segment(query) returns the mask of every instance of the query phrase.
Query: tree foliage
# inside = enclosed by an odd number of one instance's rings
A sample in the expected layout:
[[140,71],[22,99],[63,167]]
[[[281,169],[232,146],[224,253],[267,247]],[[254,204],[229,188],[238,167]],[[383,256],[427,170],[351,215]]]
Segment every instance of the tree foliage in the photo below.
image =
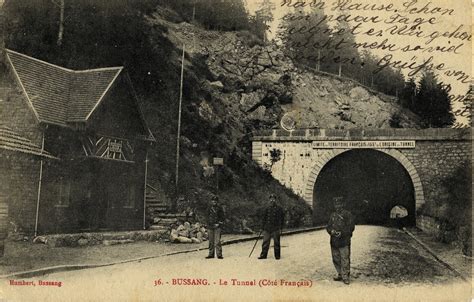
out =
[[272,167],[276,162],[277,162],[281,160],[281,153],[282,153],[280,149],[273,148],[275,149],[270,150],[270,159]]
[[[330,35],[331,31],[328,24],[322,17],[322,13],[315,9],[309,12],[299,8],[286,14],[279,27],[278,37],[283,43],[284,51],[286,55],[292,58],[296,63],[318,69],[319,70],[329,71],[332,65],[330,61],[331,56],[331,50],[327,45],[331,39]],[[318,24],[316,29],[311,33],[301,32],[297,30],[309,24]]]
[[243,0],[221,0],[217,1],[213,0],[175,0],[171,1],[167,0],[156,0],[157,4],[171,8],[182,17],[185,22],[196,22],[202,24],[206,29],[215,30],[231,31],[240,30],[249,30],[249,18]]
[[445,88],[437,81],[435,74],[431,71],[425,71],[422,76],[419,83],[419,89],[416,97],[416,101],[413,107],[413,111],[419,115],[423,120],[427,127],[446,127],[452,125],[454,121],[454,117],[452,113],[450,100],[449,99],[449,95]]
[[470,161],[466,161],[459,166],[450,176],[443,180],[442,185],[448,194],[441,200],[440,204],[444,206],[446,210],[441,212],[440,219],[442,223],[442,227],[448,229],[454,229],[458,240],[461,244],[462,251],[465,255],[472,256],[472,230],[471,226],[472,222],[472,165]]
[[317,70],[337,74],[354,79],[367,86],[391,95],[395,95],[404,87],[404,77],[400,71],[385,67],[381,72],[375,73],[379,59],[368,51],[359,52],[356,46],[356,40],[352,32],[352,25],[344,21],[337,22],[332,28],[328,23],[324,10],[316,7],[309,11],[298,7],[286,15],[280,25],[278,35],[283,45],[285,53],[301,66],[308,66]]
[[413,110],[415,102],[416,102],[417,89],[417,85],[414,78],[413,77],[408,79],[409,80],[405,82],[403,87],[400,92],[399,96],[402,102],[402,106],[411,110]]
[[419,81],[418,86],[413,77],[404,83],[404,87],[400,91],[399,96],[402,106],[414,112],[420,116],[424,127],[448,127],[453,125],[455,119],[453,114],[448,92],[437,80],[436,75],[431,71],[425,71]]
[[267,32],[270,28],[269,23],[273,21],[273,11],[276,7],[274,3],[269,0],[262,0],[259,4],[259,8],[256,10],[254,20],[256,23],[255,25],[260,28],[260,32],[258,33],[263,39],[265,42],[267,39]]

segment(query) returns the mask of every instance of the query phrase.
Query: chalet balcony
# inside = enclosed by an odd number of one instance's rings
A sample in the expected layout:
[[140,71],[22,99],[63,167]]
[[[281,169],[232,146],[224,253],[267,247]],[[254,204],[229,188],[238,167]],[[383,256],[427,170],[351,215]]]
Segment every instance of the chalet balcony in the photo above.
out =
[[83,155],[89,158],[93,158],[105,160],[109,160],[125,162],[130,163],[135,163],[136,157],[135,148],[132,142],[126,139],[99,135],[87,135],[81,139],[82,147],[83,151]]

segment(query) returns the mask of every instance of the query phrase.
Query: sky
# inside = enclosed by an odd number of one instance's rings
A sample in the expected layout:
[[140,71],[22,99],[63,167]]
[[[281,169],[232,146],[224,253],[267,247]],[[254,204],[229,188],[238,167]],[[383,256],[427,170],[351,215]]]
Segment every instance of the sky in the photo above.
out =
[[[335,1],[350,1],[350,4],[388,4],[392,3],[402,10],[404,3],[416,2],[410,8],[417,8],[412,14],[396,12],[409,18],[409,22],[413,22],[417,18],[428,20],[434,16],[433,24],[424,23],[420,28],[426,36],[433,32],[437,32],[441,35],[446,32],[453,33],[458,26],[462,25],[460,32],[466,31],[469,35],[472,31],[473,20],[471,6],[474,0],[453,0],[449,1],[443,0],[394,0],[390,1],[370,0],[325,0],[325,14],[348,14],[366,16],[373,16],[378,15],[381,20],[389,18],[395,12],[365,11],[347,11],[331,10]],[[385,31],[382,38],[378,38],[361,35],[356,36],[356,42],[374,42],[375,40],[387,38],[398,45],[403,46],[410,44],[413,48],[417,45],[424,46],[445,46],[447,50],[450,46],[464,44],[457,49],[458,54],[436,52],[405,52],[399,51],[392,53],[394,60],[402,60],[410,63],[414,61],[420,64],[432,55],[435,65],[443,63],[445,68],[456,71],[460,71],[470,76],[472,72],[472,63],[474,59],[472,52],[472,41],[439,36],[434,42],[427,45],[424,44],[428,39],[388,35]],[[269,36],[274,39],[281,19],[286,13],[294,11],[289,7],[280,5],[286,0],[271,0],[275,3],[274,20],[271,25]],[[465,95],[469,88],[469,84],[462,84],[453,77],[440,74],[438,79],[452,86],[451,94]],[[447,9],[455,10],[451,15],[447,14],[442,15],[437,10],[433,13],[424,14],[419,12],[426,4],[428,10],[438,7],[442,10]],[[252,15],[258,7],[260,0],[246,0],[247,6]],[[372,26],[384,30],[395,24],[386,24],[382,22]],[[379,57],[383,57],[389,53],[385,50],[370,50]],[[369,29],[370,23],[363,23],[361,29]],[[453,104],[454,110],[463,106],[458,102]],[[406,77],[408,71],[401,70]],[[357,23],[351,22],[352,27]],[[292,0],[293,4],[299,0]],[[306,0],[307,4],[313,0]],[[399,26],[404,25],[398,22]],[[415,54],[416,59],[412,60]]]

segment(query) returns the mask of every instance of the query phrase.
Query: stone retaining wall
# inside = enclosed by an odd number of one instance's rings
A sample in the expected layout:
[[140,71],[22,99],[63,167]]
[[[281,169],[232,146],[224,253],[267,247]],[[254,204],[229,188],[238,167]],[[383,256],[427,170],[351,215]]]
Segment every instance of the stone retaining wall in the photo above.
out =
[[139,241],[154,241],[168,239],[169,235],[169,230],[164,228],[160,230],[151,230],[119,232],[109,233],[88,233],[66,234],[60,234],[40,236],[35,239],[38,241],[52,247],[58,247],[67,246],[71,247],[99,245],[100,244],[109,245]]
[[416,224],[419,229],[426,233],[434,236],[438,236],[440,232],[440,225],[435,219],[435,218],[427,216],[419,215],[416,220]]

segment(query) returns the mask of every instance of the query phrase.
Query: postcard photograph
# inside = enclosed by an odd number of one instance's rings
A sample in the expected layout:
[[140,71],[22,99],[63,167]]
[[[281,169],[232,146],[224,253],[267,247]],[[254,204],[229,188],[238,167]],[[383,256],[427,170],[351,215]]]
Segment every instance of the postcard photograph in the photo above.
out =
[[471,301],[472,297],[472,25],[472,2],[465,0],[0,0],[0,301]]

